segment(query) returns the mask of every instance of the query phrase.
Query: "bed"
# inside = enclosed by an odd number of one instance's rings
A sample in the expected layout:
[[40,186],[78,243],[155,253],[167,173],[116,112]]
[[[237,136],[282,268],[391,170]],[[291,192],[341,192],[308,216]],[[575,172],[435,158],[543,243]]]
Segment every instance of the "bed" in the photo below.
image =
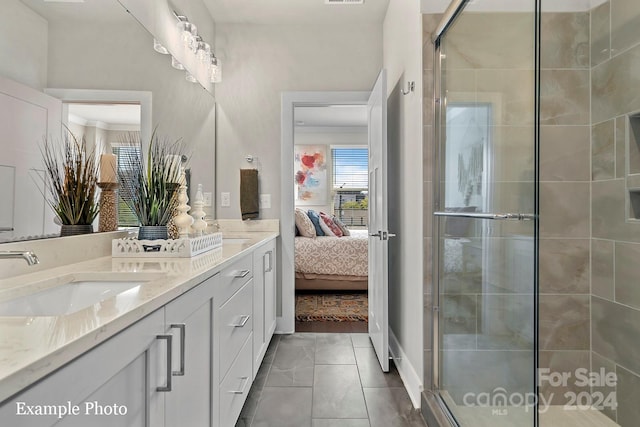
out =
[[295,256],[296,290],[367,290],[368,286],[368,230],[350,230],[352,236],[336,237],[318,237],[314,238],[302,237],[295,237]]

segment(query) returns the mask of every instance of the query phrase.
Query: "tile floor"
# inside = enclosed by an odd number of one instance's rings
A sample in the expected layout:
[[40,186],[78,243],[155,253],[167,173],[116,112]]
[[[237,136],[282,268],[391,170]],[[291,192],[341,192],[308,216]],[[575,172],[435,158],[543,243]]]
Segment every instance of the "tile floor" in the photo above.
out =
[[381,371],[367,334],[363,333],[296,333],[292,335],[274,336],[243,409],[236,427],[426,427],[419,411],[414,409],[395,367],[387,374]]

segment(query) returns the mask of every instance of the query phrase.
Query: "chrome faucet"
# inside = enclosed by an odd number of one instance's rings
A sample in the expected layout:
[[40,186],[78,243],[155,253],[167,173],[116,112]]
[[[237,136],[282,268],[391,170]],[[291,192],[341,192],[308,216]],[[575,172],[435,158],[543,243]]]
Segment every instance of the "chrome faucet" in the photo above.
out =
[[21,258],[25,260],[29,266],[39,264],[39,260],[37,256],[34,252],[30,251],[0,251],[0,259],[17,259]]

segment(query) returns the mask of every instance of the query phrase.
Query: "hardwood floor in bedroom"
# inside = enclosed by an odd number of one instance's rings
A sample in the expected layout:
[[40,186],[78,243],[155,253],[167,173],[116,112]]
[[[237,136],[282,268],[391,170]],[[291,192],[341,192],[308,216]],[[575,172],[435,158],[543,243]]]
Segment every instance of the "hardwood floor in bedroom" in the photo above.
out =
[[[235,427],[426,427],[419,410],[414,409],[393,362],[389,373],[382,372],[367,334],[361,333],[296,333],[291,335],[274,336],[260,368],[238,421]],[[316,322],[321,323],[347,323],[343,322]]]
[[368,323],[363,321],[343,322],[317,321],[295,321],[295,328],[296,332],[306,332],[329,333],[368,333]]

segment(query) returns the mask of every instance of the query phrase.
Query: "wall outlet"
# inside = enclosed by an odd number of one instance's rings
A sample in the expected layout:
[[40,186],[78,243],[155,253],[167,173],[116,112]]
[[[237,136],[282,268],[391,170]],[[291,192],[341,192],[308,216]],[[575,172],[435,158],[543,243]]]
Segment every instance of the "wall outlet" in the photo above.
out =
[[270,209],[271,207],[271,195],[269,194],[261,194],[260,197],[260,208],[263,209]]
[[212,206],[212,193],[210,192],[204,192],[203,195],[203,199],[204,205],[205,207],[209,207]]
[[224,207],[230,207],[230,193],[228,192],[222,192],[221,195],[221,206]]

